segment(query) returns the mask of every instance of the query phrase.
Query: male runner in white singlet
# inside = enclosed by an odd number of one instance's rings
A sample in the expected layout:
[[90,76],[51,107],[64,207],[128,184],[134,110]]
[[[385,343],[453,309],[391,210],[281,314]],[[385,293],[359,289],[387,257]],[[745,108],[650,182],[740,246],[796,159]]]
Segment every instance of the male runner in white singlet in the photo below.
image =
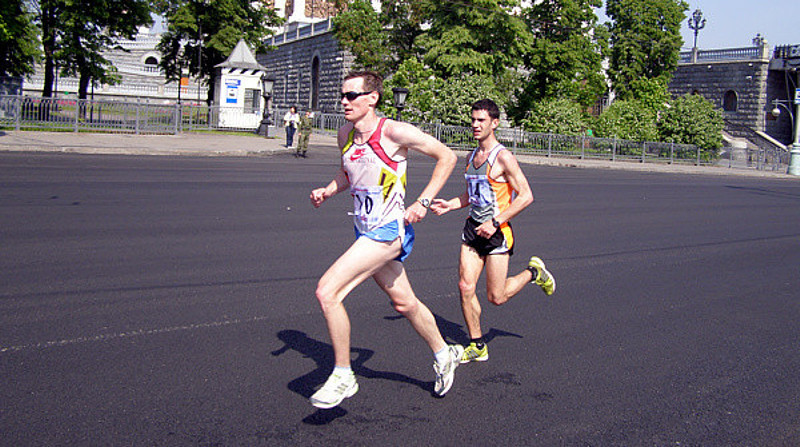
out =
[[[432,313],[414,294],[402,263],[411,251],[414,235],[411,225],[424,218],[431,201],[446,182],[456,162],[456,155],[439,141],[409,124],[377,117],[375,111],[383,92],[382,79],[377,73],[367,71],[348,74],[343,83],[341,99],[347,123],[338,131],[338,144],[342,151],[341,167],[331,183],[310,193],[312,205],[318,207],[327,199],[349,187],[354,203],[355,242],[326,272],[319,281],[316,294],[326,320],[334,352],[335,367],[325,384],[309,399],[317,408],[333,408],[358,391],[358,386],[350,364],[350,323],[343,301],[349,292],[370,276],[388,296],[396,311],[403,315],[434,352],[435,394],[442,396],[451,388],[455,371],[464,348],[457,345],[448,346],[439,331]],[[406,159],[409,149],[418,151],[437,160],[430,181],[415,202],[405,209]]]
[[533,202],[533,193],[513,154],[500,144],[495,135],[495,130],[499,124],[499,108],[493,101],[486,99],[475,102],[472,106],[471,117],[473,136],[478,142],[478,147],[469,156],[465,171],[466,189],[463,194],[450,200],[435,199],[430,208],[438,215],[470,206],[469,216],[463,229],[459,271],[460,278],[459,282],[462,310],[471,341],[462,354],[461,363],[488,360],[488,349],[483,339],[480,323],[481,308],[476,293],[476,286],[482,270],[486,268],[486,281],[488,301],[499,306],[520,292],[527,283],[532,282],[540,286],[548,296],[555,292],[555,280],[539,257],[531,257],[527,269],[514,276],[508,277],[509,257],[513,254],[514,240],[510,220]]

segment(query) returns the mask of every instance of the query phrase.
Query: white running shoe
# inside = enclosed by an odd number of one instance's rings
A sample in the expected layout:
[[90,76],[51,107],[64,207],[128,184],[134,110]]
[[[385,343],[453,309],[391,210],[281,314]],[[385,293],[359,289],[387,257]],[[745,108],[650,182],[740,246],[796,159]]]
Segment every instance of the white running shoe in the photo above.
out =
[[434,368],[436,375],[434,390],[435,394],[439,396],[444,396],[449,390],[453,384],[455,368],[459,365],[464,349],[461,345],[449,345],[450,356],[447,362],[443,364],[439,364],[438,362],[434,362]]
[[346,398],[353,396],[359,390],[355,377],[353,373],[342,375],[333,372],[322,387],[315,393],[311,396],[310,400],[313,406],[323,409],[329,409],[337,406]]

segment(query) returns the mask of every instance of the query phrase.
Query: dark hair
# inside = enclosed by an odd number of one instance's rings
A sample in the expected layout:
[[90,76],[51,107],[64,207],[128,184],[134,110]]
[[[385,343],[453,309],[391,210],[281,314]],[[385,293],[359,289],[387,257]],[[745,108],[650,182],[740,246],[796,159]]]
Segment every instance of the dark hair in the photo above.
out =
[[500,115],[499,108],[495,102],[488,98],[486,99],[482,99],[472,104],[471,111],[483,110],[487,111],[488,115],[493,119],[499,119]]
[[362,71],[351,71],[344,79],[344,81],[357,78],[362,78],[365,91],[373,92],[374,91],[379,94],[378,103],[380,103],[383,93],[383,80],[380,74],[374,71],[368,70]]

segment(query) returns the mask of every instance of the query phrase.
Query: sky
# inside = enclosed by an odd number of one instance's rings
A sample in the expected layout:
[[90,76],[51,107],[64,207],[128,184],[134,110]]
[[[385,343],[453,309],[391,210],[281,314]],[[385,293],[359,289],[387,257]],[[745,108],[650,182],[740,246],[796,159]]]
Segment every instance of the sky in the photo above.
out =
[[[682,22],[681,32],[684,42],[682,50],[690,50],[694,40],[694,31],[688,28],[688,19],[696,9],[700,8],[706,21],[706,26],[698,32],[698,48],[703,49],[737,48],[753,46],[752,40],[758,34],[767,39],[771,48],[782,45],[800,44],[800,0],[686,0],[689,5],[686,19]],[[601,23],[608,20],[602,11],[597,14]]]

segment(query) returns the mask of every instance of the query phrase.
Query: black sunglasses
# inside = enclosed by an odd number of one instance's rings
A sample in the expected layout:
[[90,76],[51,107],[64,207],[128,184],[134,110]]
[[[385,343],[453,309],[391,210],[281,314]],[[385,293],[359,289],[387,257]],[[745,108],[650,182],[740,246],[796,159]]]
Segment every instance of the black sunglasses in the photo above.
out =
[[342,99],[347,98],[347,100],[352,102],[353,101],[359,97],[365,95],[372,93],[372,91],[362,92],[348,91],[350,92],[343,92],[341,93],[341,97]]

